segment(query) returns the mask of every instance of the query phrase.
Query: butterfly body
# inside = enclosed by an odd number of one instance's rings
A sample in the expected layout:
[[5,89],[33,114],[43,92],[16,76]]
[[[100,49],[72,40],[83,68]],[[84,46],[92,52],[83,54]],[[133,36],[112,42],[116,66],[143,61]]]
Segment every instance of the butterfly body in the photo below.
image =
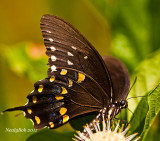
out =
[[[39,129],[45,127],[56,128],[66,123],[70,120],[76,117],[84,114],[96,112],[97,113],[103,113],[106,118],[113,118],[127,105],[126,98],[128,94],[130,83],[129,73],[123,64],[118,60],[112,57],[103,57],[103,59],[95,49],[81,33],[70,24],[64,20],[58,17],[50,15],[44,15],[41,20],[41,28],[45,46],[47,51],[46,52],[47,56],[49,56],[48,65],[48,77],[35,83],[34,85],[35,89],[27,96],[28,102],[26,105],[5,110],[8,111],[21,110],[25,112],[25,117],[32,120],[36,129]],[[95,118],[99,119],[99,115]]]

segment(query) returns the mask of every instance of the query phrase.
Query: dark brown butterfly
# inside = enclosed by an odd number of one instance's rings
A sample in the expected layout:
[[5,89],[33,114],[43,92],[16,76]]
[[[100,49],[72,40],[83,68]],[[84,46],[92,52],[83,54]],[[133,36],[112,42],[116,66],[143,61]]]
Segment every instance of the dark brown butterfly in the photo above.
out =
[[[42,33],[44,39],[44,43],[47,50],[46,53],[49,57],[48,66],[49,66],[48,73],[48,77],[40,81],[36,82],[34,86],[36,88],[27,96],[28,102],[26,105],[5,110],[4,112],[8,111],[21,110],[25,112],[25,117],[31,119],[34,123],[34,127],[37,129],[47,126],[50,128],[56,128],[62,125],[75,117],[88,113],[94,112],[103,113],[104,116],[110,119],[114,118],[120,111],[121,109],[126,107],[127,103],[126,98],[128,94],[130,85],[130,79],[129,74],[127,70],[123,64],[118,60],[112,57],[104,57],[103,59],[95,49],[81,33],[70,24],[64,20],[58,17],[50,15],[44,15],[41,20],[41,25],[40,25]],[[97,120],[100,119],[100,114],[96,118]]]

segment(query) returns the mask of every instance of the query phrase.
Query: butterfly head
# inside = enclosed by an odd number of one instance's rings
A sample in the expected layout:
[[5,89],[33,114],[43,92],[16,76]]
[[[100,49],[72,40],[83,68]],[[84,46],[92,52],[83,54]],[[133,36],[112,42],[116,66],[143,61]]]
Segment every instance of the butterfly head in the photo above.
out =
[[128,106],[128,101],[126,100],[122,100],[121,99],[120,104],[121,109],[129,107]]

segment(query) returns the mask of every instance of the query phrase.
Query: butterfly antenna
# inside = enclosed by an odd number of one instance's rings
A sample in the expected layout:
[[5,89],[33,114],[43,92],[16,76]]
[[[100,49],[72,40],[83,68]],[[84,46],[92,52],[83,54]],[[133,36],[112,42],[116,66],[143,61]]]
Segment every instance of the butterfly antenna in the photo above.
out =
[[131,88],[130,88],[128,93],[130,93],[131,90],[135,84],[137,80],[137,76],[136,76],[132,85]]
[[134,114],[128,107],[127,109],[132,113],[132,117],[128,124],[130,124],[130,123],[132,120],[134,116]]
[[146,97],[152,94],[157,88],[160,84],[160,82],[148,95],[142,96],[137,96],[128,98],[127,101],[132,98],[145,97]]
[[127,109],[134,115],[134,114],[128,107]]
[[160,84],[159,82],[158,84],[147,96],[151,95],[159,86]]
[[131,97],[126,100],[128,101],[130,99],[135,98],[144,97],[148,97],[146,96],[134,96],[136,97]]

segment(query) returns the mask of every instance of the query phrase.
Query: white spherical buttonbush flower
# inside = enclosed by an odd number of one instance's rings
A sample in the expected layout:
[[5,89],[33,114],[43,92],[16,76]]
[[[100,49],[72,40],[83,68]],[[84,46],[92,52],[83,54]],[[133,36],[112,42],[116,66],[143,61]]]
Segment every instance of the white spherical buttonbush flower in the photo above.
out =
[[72,139],[75,141],[138,141],[140,137],[136,137],[137,135],[137,133],[127,136],[127,133],[129,129],[129,127],[128,125],[125,129],[123,125],[120,127],[119,123],[121,122],[119,121],[118,121],[117,125],[113,119],[111,124],[110,121],[111,120],[103,120],[102,123],[102,128],[101,130],[101,126],[100,128],[101,123],[98,121],[93,122],[93,126],[92,130],[87,124],[84,128],[84,131],[86,131],[86,133],[78,132],[76,133],[78,134],[74,136],[76,137]]

